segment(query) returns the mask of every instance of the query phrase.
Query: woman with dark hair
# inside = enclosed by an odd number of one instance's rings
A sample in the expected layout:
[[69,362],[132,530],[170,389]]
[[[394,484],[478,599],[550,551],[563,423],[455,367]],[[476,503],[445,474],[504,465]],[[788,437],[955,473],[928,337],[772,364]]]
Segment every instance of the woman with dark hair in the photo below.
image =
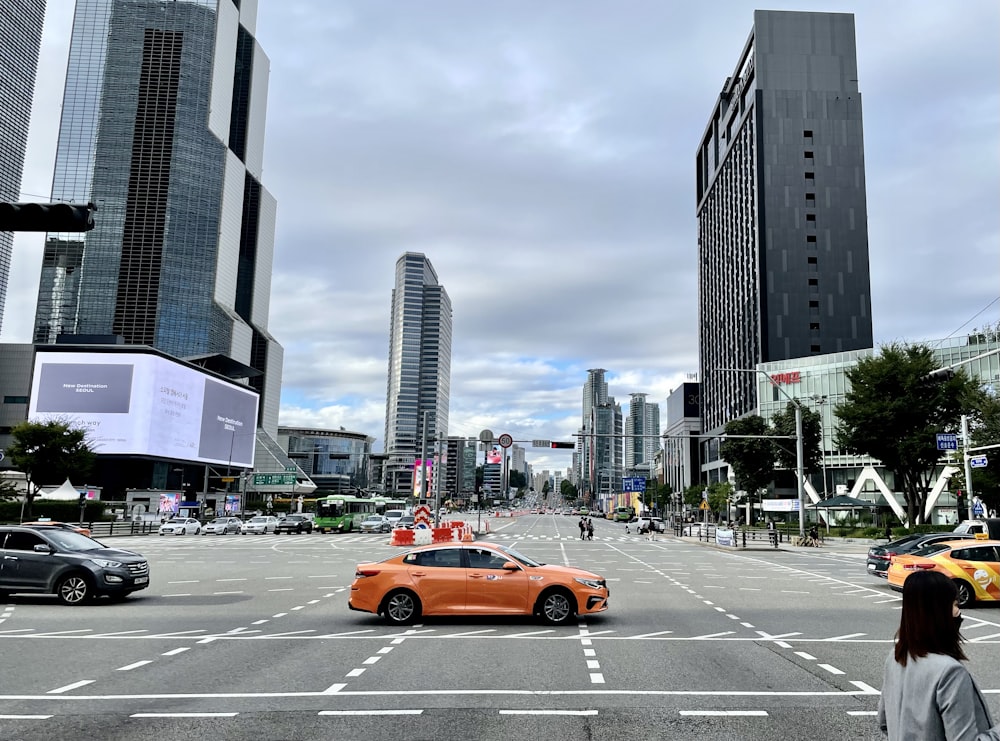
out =
[[971,675],[961,662],[968,660],[960,645],[962,640],[959,630],[962,618],[958,605],[956,586],[946,575],[932,571],[917,571],[906,578],[903,586],[902,611],[894,652],[886,661],[883,687],[878,708],[878,724],[891,741],[1000,741],[1000,726],[994,726],[983,698]]

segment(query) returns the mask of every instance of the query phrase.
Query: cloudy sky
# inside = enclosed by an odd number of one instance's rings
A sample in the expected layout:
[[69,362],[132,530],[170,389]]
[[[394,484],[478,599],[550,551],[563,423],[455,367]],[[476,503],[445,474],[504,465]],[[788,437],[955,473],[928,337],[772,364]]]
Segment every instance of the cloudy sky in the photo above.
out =
[[[580,424],[582,388],[588,368],[606,368],[611,392],[622,403],[635,391],[658,403],[698,368],[694,153],[719,91],[749,34],[755,3],[740,0],[706,2],[557,0],[354,0],[260,0],[258,38],[271,61],[264,185],[276,196],[279,206],[270,329],[285,347],[281,424],[362,431],[383,442],[390,297],[396,259],[406,250],[427,254],[453,301],[454,325],[449,434],[475,436],[485,427],[520,439],[570,439]],[[995,0],[890,0],[818,3],[773,1],[764,8],[855,13],[864,123],[875,342],[936,340],[1000,320],[1000,6]],[[43,200],[49,195],[71,20],[69,0],[49,0],[23,192]],[[17,236],[1,340],[29,342],[42,248],[40,235]],[[537,469],[568,466],[568,451],[528,451]]]

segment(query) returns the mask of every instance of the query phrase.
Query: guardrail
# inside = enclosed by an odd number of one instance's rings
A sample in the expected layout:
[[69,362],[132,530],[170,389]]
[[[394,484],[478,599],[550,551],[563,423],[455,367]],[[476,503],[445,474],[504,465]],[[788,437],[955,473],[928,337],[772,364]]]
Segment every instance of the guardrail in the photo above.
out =
[[92,537],[99,539],[103,537],[134,535],[149,535],[156,534],[161,524],[157,521],[139,521],[123,520],[121,521],[95,521],[87,523],[78,523],[82,526],[90,529]]
[[[774,548],[778,548],[779,543],[792,539],[780,530],[744,528],[735,532],[734,547],[748,548],[748,541],[753,545],[766,543]],[[693,523],[679,524],[673,526],[674,535],[684,537],[696,537],[699,541],[712,542],[716,541],[716,533],[717,525],[713,523]]]

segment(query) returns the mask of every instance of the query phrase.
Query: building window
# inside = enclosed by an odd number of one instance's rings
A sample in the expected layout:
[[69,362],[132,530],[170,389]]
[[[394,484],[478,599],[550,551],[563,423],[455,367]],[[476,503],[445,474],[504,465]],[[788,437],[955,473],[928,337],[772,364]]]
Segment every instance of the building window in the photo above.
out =
[[807,171],[806,173],[805,171],[805,178],[807,181],[814,182],[815,180],[815,173],[811,171]]
[[810,144],[812,143],[813,135],[813,130],[803,130],[803,136],[805,143]]
[[811,322],[808,328],[812,331],[819,331],[821,325],[817,322]]
[[807,235],[807,243],[811,244],[815,244],[817,240],[815,235]]
[[815,193],[805,193],[805,199],[807,204],[814,207],[816,202],[816,197]]
[[804,153],[805,158],[808,159],[813,159],[814,157],[814,152],[811,150],[806,150]]
[[819,344],[814,344],[810,346],[810,351],[813,353],[817,353],[817,354],[821,352],[821,349]]
[[808,281],[808,285],[811,287],[818,287],[818,278],[809,278]]
[[7,396],[5,395],[3,399],[3,404],[28,404],[30,399],[26,396]]
[[819,307],[819,301],[817,300],[810,300],[809,303],[809,308],[812,309],[818,309]]
[[807,214],[806,217],[806,221],[809,222],[815,222],[816,220],[816,214]]
[[818,258],[814,256],[809,256],[807,259],[807,264],[811,267],[818,267]]

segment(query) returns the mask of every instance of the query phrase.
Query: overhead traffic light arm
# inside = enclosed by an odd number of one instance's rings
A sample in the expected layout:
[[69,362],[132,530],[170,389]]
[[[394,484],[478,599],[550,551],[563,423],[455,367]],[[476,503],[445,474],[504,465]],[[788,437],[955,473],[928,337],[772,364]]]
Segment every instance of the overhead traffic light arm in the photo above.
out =
[[93,214],[96,210],[94,203],[82,204],[58,203],[0,203],[0,231],[59,232],[85,232],[93,229],[95,225]]

